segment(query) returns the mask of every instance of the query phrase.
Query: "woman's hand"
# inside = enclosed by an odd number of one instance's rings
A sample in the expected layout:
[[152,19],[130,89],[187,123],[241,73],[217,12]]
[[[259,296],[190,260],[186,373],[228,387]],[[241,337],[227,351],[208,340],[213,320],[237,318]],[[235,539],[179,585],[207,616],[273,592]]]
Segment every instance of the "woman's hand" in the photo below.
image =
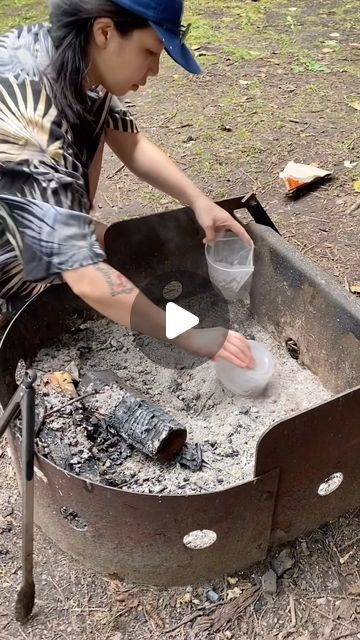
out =
[[248,341],[241,335],[234,331],[225,329],[220,327],[215,328],[201,329],[194,329],[187,332],[178,338],[175,342],[178,346],[184,349],[188,352],[200,357],[206,357],[216,362],[221,359],[225,360],[238,367],[243,368],[254,368],[255,362]]
[[192,208],[193,208],[197,221],[202,227],[206,235],[203,243],[211,245],[215,240],[217,235],[221,235],[224,231],[229,230],[241,238],[248,246],[253,247],[253,241],[239,222],[238,222],[227,212],[216,204],[210,199],[204,196],[196,201]]

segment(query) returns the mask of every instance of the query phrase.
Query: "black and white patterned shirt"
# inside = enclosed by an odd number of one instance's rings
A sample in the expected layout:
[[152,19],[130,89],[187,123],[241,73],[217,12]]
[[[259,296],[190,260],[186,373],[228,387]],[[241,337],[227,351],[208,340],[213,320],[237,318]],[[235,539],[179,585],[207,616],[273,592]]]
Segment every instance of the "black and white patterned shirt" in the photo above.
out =
[[88,171],[106,127],[126,132],[137,132],[137,126],[128,111],[124,109],[118,99],[101,90],[88,92],[88,116],[79,125],[69,126],[59,114],[51,97],[54,90],[46,74],[53,52],[49,25],[39,24],[14,29],[0,39],[0,299],[9,299],[13,296],[30,297],[52,282],[61,281],[61,274],[65,271],[97,263],[106,257],[96,239],[94,226],[88,214],[90,209]]

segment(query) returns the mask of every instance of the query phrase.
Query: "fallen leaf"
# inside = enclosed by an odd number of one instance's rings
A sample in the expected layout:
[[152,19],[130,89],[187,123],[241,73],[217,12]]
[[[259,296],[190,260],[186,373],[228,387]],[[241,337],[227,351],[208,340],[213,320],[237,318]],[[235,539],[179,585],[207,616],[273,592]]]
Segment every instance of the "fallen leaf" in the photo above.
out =
[[[341,565],[346,563],[348,559],[354,555],[355,551],[355,549],[352,549],[352,550],[340,558],[340,563]],[[360,284],[359,282],[358,289],[358,293],[360,293]],[[354,291],[351,291],[351,287],[352,285],[349,286],[351,292],[353,292]],[[356,291],[355,293],[357,293]]]
[[354,583],[350,588],[348,592],[349,594],[350,595],[360,595],[360,582],[356,582],[358,583]]
[[330,637],[334,627],[334,623],[331,619],[325,626],[323,630],[323,640],[328,640]]
[[128,600],[127,605],[129,608],[133,609],[138,607],[139,605],[139,599],[132,597],[132,598]]
[[352,284],[349,284],[349,289],[351,293],[358,295],[360,295],[360,282],[356,282]]
[[356,161],[352,161],[346,160],[348,161],[344,161],[344,164],[345,168],[351,169],[355,168],[358,164],[358,162]]
[[360,180],[358,180],[354,182],[353,188],[355,192],[360,193]]
[[168,608],[170,605],[170,599],[168,595],[166,594],[161,597],[157,605],[163,609]]
[[139,605],[139,600],[134,594],[128,593],[120,593],[116,598],[117,602],[123,603],[130,609],[137,608]]
[[346,599],[336,602],[334,611],[333,615],[334,619],[341,619],[350,620],[354,612],[354,608],[351,602],[348,602]]
[[116,599],[117,599],[118,602],[126,602],[128,599],[128,593],[122,593],[118,595]]
[[73,383],[72,378],[69,372],[56,372],[52,373],[45,374],[44,379],[44,383],[52,388],[59,393],[71,398],[76,398],[78,395]]
[[230,576],[227,578],[227,582],[231,585],[233,586],[237,584],[239,580],[237,577],[233,577]]
[[180,607],[183,605],[188,604],[192,602],[192,595],[190,592],[186,592],[185,594],[176,598],[176,607]]
[[360,111],[360,100],[350,100],[348,103],[351,107],[359,111]]
[[239,597],[241,595],[242,591],[242,590],[237,587],[236,587],[233,589],[228,591],[227,594],[227,600],[229,601]]
[[75,362],[73,360],[66,368],[66,372],[68,372],[71,376],[72,380],[78,382],[80,381],[79,368]]

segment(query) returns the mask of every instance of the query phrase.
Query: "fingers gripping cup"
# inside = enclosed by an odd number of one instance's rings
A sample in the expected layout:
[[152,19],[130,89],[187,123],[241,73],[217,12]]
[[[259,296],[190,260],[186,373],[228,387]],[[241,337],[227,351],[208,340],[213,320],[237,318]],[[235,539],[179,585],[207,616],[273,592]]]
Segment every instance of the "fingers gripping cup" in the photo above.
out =
[[226,234],[214,242],[213,246],[206,246],[205,253],[208,266],[209,277],[215,289],[228,301],[233,301],[247,298],[250,292],[251,285],[254,268],[253,261],[254,247],[248,245],[240,238],[232,234]]
[[215,369],[218,378],[227,389],[236,394],[244,396],[256,396],[261,394],[269,383],[274,371],[274,363],[272,355],[269,352],[261,343],[254,341],[248,341],[256,363],[254,369],[244,369],[236,366],[224,360],[220,360],[215,363]]

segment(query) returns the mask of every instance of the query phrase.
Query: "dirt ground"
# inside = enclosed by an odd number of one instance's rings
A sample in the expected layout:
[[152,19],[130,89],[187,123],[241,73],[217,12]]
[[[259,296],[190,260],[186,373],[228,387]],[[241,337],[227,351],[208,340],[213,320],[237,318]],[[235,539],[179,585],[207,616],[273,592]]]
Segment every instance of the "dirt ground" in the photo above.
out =
[[[286,0],[194,0],[188,3],[188,18],[193,24],[190,40],[205,70],[200,78],[188,77],[171,62],[165,62],[160,77],[152,81],[145,91],[129,98],[141,129],[175,158],[183,169],[215,199],[255,192],[285,237],[342,284],[359,280],[359,230],[360,196],[352,186],[360,177],[360,111],[355,108],[359,99],[360,55],[358,0],[322,0],[317,3]],[[124,584],[110,577],[94,575],[60,552],[38,529],[35,542],[37,601],[33,618],[22,628],[13,621],[13,601],[21,580],[20,563],[20,502],[13,471],[4,440],[0,446],[0,640],[46,640],[74,639],[131,640],[177,638],[184,640],[274,640],[335,640],[346,637],[360,638],[360,601],[359,544],[360,511],[348,514],[288,546],[293,564],[278,581],[277,595],[270,597],[257,589],[273,558],[238,575],[187,588],[164,590]],[[107,152],[97,203],[97,215],[107,222],[175,206],[171,199],[141,183],[118,165],[114,157]],[[287,198],[278,175],[289,160],[316,163],[333,172],[333,179],[300,199]],[[229,595],[239,599],[238,613],[215,632],[213,609],[205,609],[207,589],[211,588],[230,604]],[[18,2],[15,17],[12,3],[1,3],[0,22],[1,29],[24,16],[34,18],[43,10],[42,2]],[[252,592],[247,608],[241,606],[242,594]],[[356,167],[346,168],[344,161],[359,162]]]

